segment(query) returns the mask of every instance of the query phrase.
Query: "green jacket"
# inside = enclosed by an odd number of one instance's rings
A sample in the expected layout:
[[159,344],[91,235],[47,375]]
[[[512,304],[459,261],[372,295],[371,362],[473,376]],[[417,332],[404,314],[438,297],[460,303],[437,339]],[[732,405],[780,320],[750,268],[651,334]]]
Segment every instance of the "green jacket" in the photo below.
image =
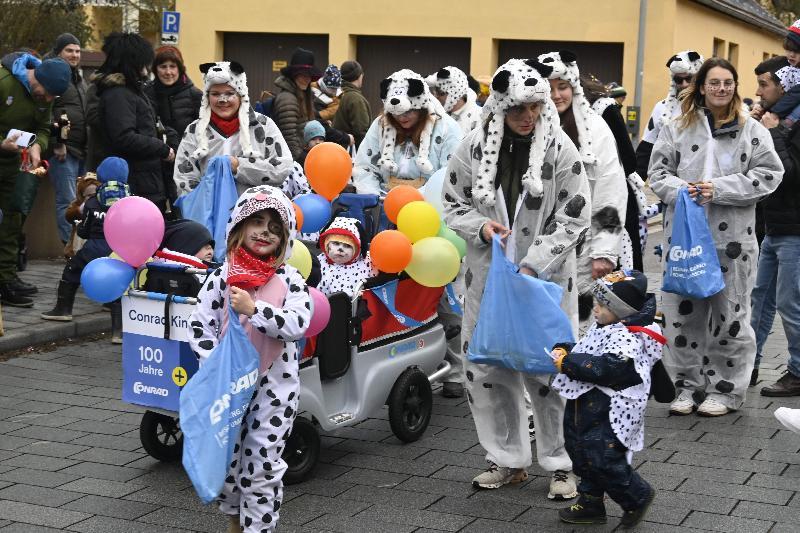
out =
[[353,135],[357,147],[362,142],[372,122],[371,111],[369,103],[362,93],[360,89],[356,87],[350,82],[343,82],[342,87],[343,92],[340,97],[339,107],[334,118],[333,125],[334,128]]
[[[23,131],[35,133],[37,137],[36,143],[40,145],[43,157],[47,148],[51,130],[51,121],[52,103],[48,104],[39,103],[33,100],[24,86],[5,67],[0,67],[0,138],[6,138],[9,131],[15,128]],[[13,153],[0,150],[0,166],[5,167],[19,166],[21,162],[19,153]]]

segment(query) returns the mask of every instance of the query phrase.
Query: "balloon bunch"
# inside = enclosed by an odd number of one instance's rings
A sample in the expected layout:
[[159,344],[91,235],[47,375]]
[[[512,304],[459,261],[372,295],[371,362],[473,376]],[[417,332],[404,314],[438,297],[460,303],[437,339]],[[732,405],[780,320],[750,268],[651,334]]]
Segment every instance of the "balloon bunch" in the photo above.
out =
[[159,247],[162,241],[165,229],[163,216],[155,204],[145,198],[136,196],[129,196],[116,201],[107,212],[104,221],[104,235],[113,252],[122,260],[112,257],[103,257],[92,260],[84,269],[81,276],[81,284],[87,296],[100,303],[108,303],[121,297],[129,287],[134,278],[136,269],[146,262]]

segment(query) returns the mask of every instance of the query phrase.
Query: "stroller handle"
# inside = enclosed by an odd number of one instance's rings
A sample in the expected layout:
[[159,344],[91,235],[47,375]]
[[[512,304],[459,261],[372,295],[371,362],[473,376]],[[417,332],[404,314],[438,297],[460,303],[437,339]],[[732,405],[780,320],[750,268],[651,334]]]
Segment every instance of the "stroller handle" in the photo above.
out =
[[134,277],[134,289],[139,290],[140,288],[140,273],[146,270],[150,270],[168,272],[180,272],[197,275],[208,275],[215,270],[211,268],[205,269],[193,267],[188,265],[184,265],[172,263],[160,262],[149,262],[138,268]]
[[[128,291],[128,295],[132,297],[165,302],[168,296],[167,294],[132,289]],[[172,296],[171,301],[175,303],[195,305],[197,302],[197,298],[180,296]]]

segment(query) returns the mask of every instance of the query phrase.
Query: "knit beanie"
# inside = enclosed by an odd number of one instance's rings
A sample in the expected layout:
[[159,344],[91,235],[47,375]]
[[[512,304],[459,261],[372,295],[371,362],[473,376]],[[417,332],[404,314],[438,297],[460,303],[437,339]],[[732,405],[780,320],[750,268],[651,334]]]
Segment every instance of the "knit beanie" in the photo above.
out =
[[339,68],[335,65],[331,63],[325,70],[322,77],[318,81],[320,88],[325,91],[329,91],[335,93],[341,88],[342,78]]
[[787,28],[787,33],[786,38],[790,39],[796,46],[800,47],[800,20],[796,20],[791,26]]
[[215,243],[210,232],[204,225],[192,220],[184,219],[178,219],[167,223],[165,227],[164,236],[162,241],[161,248],[166,248],[173,251],[193,256],[202,248],[209,243],[213,248]]
[[127,183],[128,179],[129,169],[127,162],[125,160],[118,157],[107,157],[99,164],[96,170],[97,177],[101,183],[106,183],[110,181],[114,181],[122,183]]
[[591,288],[592,295],[600,304],[609,308],[620,320],[640,312],[647,299],[647,278],[642,272],[634,270],[620,270],[611,273],[595,281]]
[[304,142],[307,146],[312,139],[319,137],[325,138],[326,136],[325,130],[323,126],[320,122],[316,120],[312,120],[307,122],[304,128]]
[[363,73],[363,69],[361,65],[357,61],[351,60],[344,62],[341,66],[340,71],[342,80],[349,82],[352,82],[358,79]]
[[54,96],[60,96],[64,94],[68,88],[71,81],[72,75],[71,66],[60,58],[51,58],[44,61],[34,69],[34,75],[37,81],[42,85],[49,95]]
[[80,41],[73,34],[69,33],[61,33],[56,39],[53,49],[53,55],[58,56],[65,47],[69,45],[76,45],[80,46]]

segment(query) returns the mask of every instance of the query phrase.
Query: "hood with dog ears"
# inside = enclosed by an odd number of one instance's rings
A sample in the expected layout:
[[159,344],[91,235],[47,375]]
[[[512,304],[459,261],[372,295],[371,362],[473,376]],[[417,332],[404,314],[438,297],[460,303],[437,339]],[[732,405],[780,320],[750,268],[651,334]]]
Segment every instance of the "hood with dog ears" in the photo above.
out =
[[[404,69],[394,73],[380,82],[380,97],[383,103],[385,113],[400,115],[412,110],[419,110],[424,109],[428,111],[428,120],[421,134],[419,150],[416,160],[417,167],[425,174],[433,173],[433,166],[429,159],[431,138],[435,121],[446,113],[443,108],[430,91],[428,86],[422,76],[408,69]],[[382,134],[381,156],[378,164],[392,174],[397,172],[398,166],[394,159],[394,152],[397,130],[384,118],[382,122],[383,129]]]
[[208,138],[205,132],[209,125],[212,113],[208,98],[208,92],[211,86],[219,84],[229,84],[240,97],[240,105],[238,116],[240,125],[239,134],[239,143],[242,149],[244,157],[257,157],[257,152],[253,149],[250,137],[249,122],[250,102],[247,84],[247,78],[242,65],[237,62],[222,61],[214,63],[205,63],[200,65],[200,70],[203,75],[203,91],[198,122],[196,126],[198,146],[192,157],[199,159],[208,155]]
[[450,113],[458,101],[462,97],[467,96],[470,90],[467,76],[464,72],[456,67],[450,66],[446,66],[435,73],[428,76],[425,80],[431,88],[437,88],[448,95],[443,105],[445,112]]
[[669,97],[678,97],[677,87],[672,77],[676,75],[687,75],[694,76],[699,70],[705,60],[703,56],[694,50],[685,50],[674,55],[665,63],[670,72],[670,88]]
[[228,238],[235,226],[254,213],[267,209],[274,209],[278,214],[282,222],[289,230],[289,240],[287,244],[285,259],[287,260],[291,257],[293,242],[297,234],[295,211],[292,202],[280,189],[266,185],[247,188],[240,196],[231,212],[226,229],[226,238]]
[[355,262],[366,255],[366,251],[362,246],[363,227],[357,219],[344,217],[337,217],[331,223],[326,230],[321,233],[319,238],[318,245],[322,252],[327,258],[327,251],[326,247],[327,241],[331,240],[336,241],[343,237],[342,241],[354,246],[354,255],[351,262]]
[[493,206],[496,200],[495,183],[500,147],[504,136],[505,116],[508,109],[522,104],[541,103],[541,109],[533,131],[529,157],[529,166],[522,178],[523,187],[534,197],[540,197],[544,194],[541,176],[545,153],[552,141],[555,129],[559,124],[558,113],[550,97],[550,87],[547,77],[552,73],[552,68],[532,59],[512,59],[499,67],[492,78],[490,94],[483,108],[483,117],[489,121],[486,127],[483,151],[473,195],[479,201],[486,205]]
[[592,146],[592,140],[589,128],[589,115],[594,113],[589,102],[585,96],[580,80],[580,74],[577,62],[577,56],[572,52],[564,50],[559,52],[552,52],[541,55],[537,58],[540,62],[554,68],[548,79],[558,79],[566,81],[571,85],[573,91],[572,110],[574,116],[579,139],[579,151],[584,165],[595,164],[597,159]]

